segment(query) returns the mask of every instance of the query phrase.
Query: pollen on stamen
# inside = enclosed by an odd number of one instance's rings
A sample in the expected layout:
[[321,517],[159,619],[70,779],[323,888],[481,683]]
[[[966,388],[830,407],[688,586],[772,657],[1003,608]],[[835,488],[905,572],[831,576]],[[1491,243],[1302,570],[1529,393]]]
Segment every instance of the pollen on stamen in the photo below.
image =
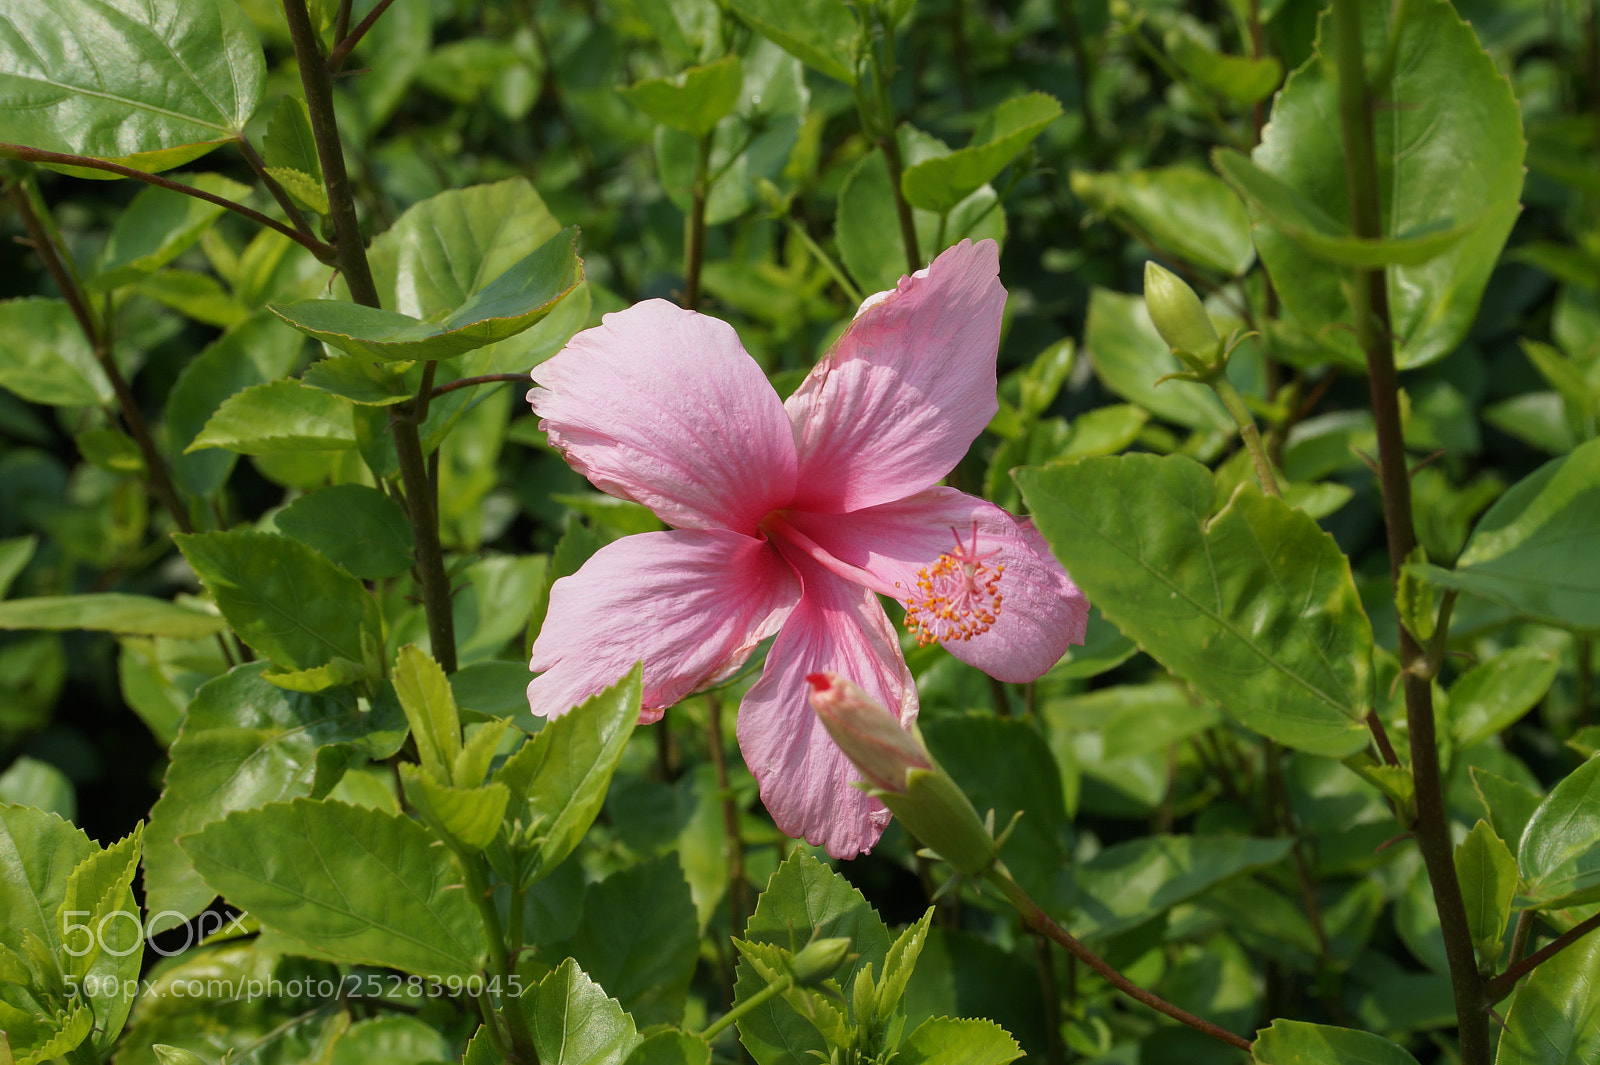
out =
[[970,546],[953,530],[956,545],[930,565],[918,571],[915,586],[907,600],[905,623],[921,645],[938,642],[966,641],[989,630],[1001,612],[1003,595],[998,589],[1005,566],[986,564],[1000,549],[978,553],[977,525],[974,521]]

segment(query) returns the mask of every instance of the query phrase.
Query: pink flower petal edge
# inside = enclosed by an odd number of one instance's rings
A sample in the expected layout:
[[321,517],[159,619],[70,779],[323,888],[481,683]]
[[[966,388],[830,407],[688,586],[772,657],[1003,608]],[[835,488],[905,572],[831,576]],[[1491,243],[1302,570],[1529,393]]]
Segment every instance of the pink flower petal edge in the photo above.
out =
[[801,510],[837,513],[891,501],[931,487],[952,470],[997,411],[996,359],[1006,294],[998,279],[998,246],[988,239],[975,244],[966,240],[940,254],[922,276],[904,277],[895,291],[874,297],[785,404],[799,449],[798,491],[793,505]]
[[667,524],[681,528],[718,528],[752,534],[763,514],[789,503],[795,489],[796,457],[792,433],[782,405],[759,366],[746,353],[732,327],[716,319],[678,308],[663,300],[651,300],[605,316],[602,325],[577,334],[562,351],[532,371],[537,386],[527,395],[550,441],[576,470],[605,492],[649,506]]
[[738,669],[760,641],[775,633],[800,598],[800,583],[770,543],[724,530],[676,530],[633,535],[605,546],[572,575],[554,582],[546,621],[532,649],[530,669],[541,673],[527,688],[531,710],[538,715],[558,716],[609,684],[642,658],[644,720],[658,720],[661,710]]

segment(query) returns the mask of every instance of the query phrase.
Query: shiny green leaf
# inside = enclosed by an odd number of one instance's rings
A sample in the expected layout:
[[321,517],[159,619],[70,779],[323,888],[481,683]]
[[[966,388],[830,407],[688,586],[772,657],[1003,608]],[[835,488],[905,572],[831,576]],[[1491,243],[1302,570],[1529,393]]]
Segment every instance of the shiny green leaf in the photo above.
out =
[[122,593],[84,593],[79,595],[15,599],[0,603],[0,629],[23,630],[36,629],[62,631],[79,629],[135,635],[195,638],[223,631],[226,626],[221,617],[175,602]]
[[406,817],[342,803],[301,798],[232,814],[179,841],[205,883],[268,928],[299,941],[307,954],[348,962],[381,965],[426,975],[467,977],[478,972],[486,960],[486,938],[480,915],[462,887],[462,875],[447,849],[432,845],[432,837],[420,824]]
[[422,766],[433,782],[446,787],[452,782],[452,765],[461,749],[461,728],[458,713],[448,681],[442,669],[430,656],[415,645],[407,644],[397,655],[393,676],[396,693],[410,725]]
[[108,0],[45,0],[13,8],[0,40],[0,141],[115,161],[151,173],[183,164],[240,135],[260,98],[265,69],[260,41],[248,18],[233,0],[190,0],[181,4],[140,5]]
[[1583,1065],[1600,1059],[1600,975],[1600,937],[1592,933],[1535,968],[1513,998],[1498,1045],[1495,1065]]
[[1570,906],[1600,898],[1600,756],[1585,762],[1555,786],[1533,813],[1520,840],[1517,859],[1524,882],[1523,892],[1535,908]]
[[1337,756],[1353,753],[1367,742],[1363,719],[1370,701],[1372,633],[1342,552],[1310,517],[1244,484],[1220,513],[1211,517],[1212,481],[1207,469],[1188,458],[1127,455],[1017,472],[1028,506],[1053,550],[1099,609],[1154,657],[1246,725],[1290,747]]
[[1022,1048],[999,1024],[985,1019],[938,1017],[925,1021],[911,1032],[899,1049],[897,1060],[907,1065],[1005,1065],[1023,1056]]
[[733,13],[755,30],[813,69],[850,85],[855,85],[857,41],[861,34],[855,13],[841,0],[731,0],[729,6]]
[[738,100],[743,81],[740,60],[737,55],[729,55],[709,64],[693,67],[671,77],[644,79],[623,90],[623,95],[657,122],[699,136],[709,133],[723,117],[732,111]]
[[640,1042],[633,1019],[569,958],[537,985],[525,991],[514,1008],[522,1009],[528,1020],[541,1065],[622,1065]]
[[1069,930],[1081,938],[1097,939],[1112,936],[1148,921],[1165,910],[1239,874],[1273,865],[1287,856],[1291,841],[1236,837],[1151,836],[1108,847],[1075,870],[1079,892]]
[[1164,43],[1171,59],[1197,84],[1237,104],[1248,105],[1264,100],[1277,88],[1283,77],[1283,65],[1272,55],[1254,58],[1219,53],[1188,24],[1180,24],[1166,34]]
[[1095,212],[1108,215],[1162,252],[1230,276],[1241,274],[1256,260],[1248,212],[1238,196],[1220,179],[1200,169],[1180,166],[1147,170],[1098,173],[1075,171],[1071,173],[1071,191]]
[[1043,92],[1033,92],[1006,100],[988,112],[967,147],[909,164],[902,175],[901,186],[906,199],[912,206],[941,214],[951,211],[963,200],[989,182],[1061,114],[1060,102]]
[[0,301],[0,385],[30,402],[59,406],[106,406],[115,401],[112,387],[66,302],[38,297]]
[[361,583],[311,548],[285,537],[238,530],[226,532],[174,535],[180,549],[239,637],[282,667],[292,670],[308,669],[341,657],[356,662],[365,662],[362,630],[377,634],[376,609]]
[[1252,1052],[1252,1060],[1260,1065],[1417,1065],[1416,1058],[1400,1046],[1374,1033],[1280,1018],[1258,1033]]
[[[1493,266],[1520,207],[1524,145],[1518,105],[1507,82],[1469,27],[1446,0],[1421,0],[1402,9],[1407,20],[1399,30],[1391,85],[1372,112],[1385,240],[1471,227],[1444,252],[1418,265],[1401,265],[1389,271],[1388,282],[1397,360],[1402,369],[1431,363],[1455,349],[1470,327]],[[1337,79],[1327,42],[1333,23],[1324,12],[1318,46],[1322,56],[1292,73],[1275,100],[1270,120],[1251,159],[1254,169],[1293,191],[1300,204],[1316,204],[1330,220],[1350,217],[1343,143],[1337,134]],[[1282,211],[1257,205],[1255,243],[1289,318],[1321,344],[1356,354],[1348,297],[1349,270],[1310,252],[1277,224]],[[1369,65],[1378,65],[1389,45],[1392,6],[1382,0],[1363,0],[1362,23]]]
[[1520,719],[1543,699],[1559,672],[1559,663],[1555,656],[1531,647],[1515,647],[1480,664],[1460,678],[1450,689],[1449,713],[1450,731],[1459,749],[1469,748],[1499,733]]
[[1231,432],[1234,423],[1213,392],[1204,386],[1183,380],[1156,381],[1163,376],[1183,369],[1152,323],[1143,297],[1094,288],[1091,293],[1084,345],[1097,374],[1110,390],[1164,419],[1191,428]]
[[453,357],[517,335],[543,318],[582,281],[582,261],[576,254],[577,229],[569,229],[554,237],[468,297],[440,320],[421,320],[396,310],[367,307],[347,301],[317,299],[270,305],[270,309],[300,331],[351,354],[389,361],[439,360]]
[[349,401],[307,386],[292,378],[248,386],[224,401],[185,450],[186,455],[206,448],[221,448],[244,454],[260,455],[284,452],[336,450],[355,446],[356,440]]
[[376,580],[401,574],[411,565],[414,542],[411,526],[399,504],[378,489],[356,484],[336,485],[301,496],[274,517],[279,530],[313,547],[360,579]]
[[[145,187],[119,215],[97,265],[96,273],[86,283],[91,290],[107,291],[136,280],[164,266],[193,245],[222,213],[225,208],[199,198],[156,187]],[[205,173],[186,177],[183,183],[237,202],[249,195],[249,188],[219,174]]]
[[1480,820],[1455,851],[1454,860],[1467,914],[1468,927],[1483,966],[1493,966],[1499,962],[1502,941],[1518,884],[1518,871],[1515,857],[1486,820]]

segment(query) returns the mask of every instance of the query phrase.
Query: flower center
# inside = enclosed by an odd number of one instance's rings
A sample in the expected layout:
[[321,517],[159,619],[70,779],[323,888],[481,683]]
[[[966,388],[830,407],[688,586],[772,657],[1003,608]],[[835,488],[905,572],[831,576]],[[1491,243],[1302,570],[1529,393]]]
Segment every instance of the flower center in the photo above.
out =
[[962,542],[954,529],[955,545],[953,551],[943,553],[932,565],[919,569],[915,587],[907,600],[905,623],[921,645],[938,642],[964,641],[988,631],[1001,612],[1003,596],[998,589],[1005,565],[988,565],[986,561],[999,552],[998,548],[979,554],[977,542],[977,525],[974,521],[970,546]]

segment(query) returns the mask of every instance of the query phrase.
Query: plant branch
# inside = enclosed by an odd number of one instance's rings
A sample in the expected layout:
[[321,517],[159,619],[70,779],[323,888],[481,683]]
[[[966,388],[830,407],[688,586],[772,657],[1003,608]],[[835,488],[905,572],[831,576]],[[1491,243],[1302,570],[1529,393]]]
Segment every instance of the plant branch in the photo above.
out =
[[[325,62],[329,73],[337,73],[350,53],[391,5],[394,0],[380,0],[354,29],[342,34],[338,42],[329,53]],[[342,13],[348,23],[348,12]]]
[[298,232],[292,227],[233,200],[154,174],[147,173],[118,163],[86,156],[52,152],[21,145],[0,143],[0,155],[34,163],[73,166],[104,171],[133,179],[221,206],[268,228],[275,230],[305,247],[324,262],[330,261],[332,250],[326,243]]
[[713,135],[708,132],[698,138],[695,168],[693,180],[691,210],[686,220],[685,241],[685,279],[684,308],[697,311],[700,297],[700,280],[704,257],[704,244],[706,233],[706,210],[709,188],[708,174]]
[[190,515],[169,475],[165,460],[156,445],[130,387],[113,357],[109,324],[96,316],[73,271],[66,262],[22,182],[16,182],[10,188],[11,196],[35,249],[68,305],[112,387],[123,421],[141,453],[151,491],[168,511],[179,530],[186,533],[195,531]]
[[987,877],[1012,903],[1029,926],[1061,946],[1076,958],[1082,961],[1124,994],[1161,1013],[1219,1041],[1249,1053],[1253,1047],[1250,1041],[1182,1009],[1134,983],[1094,953],[1080,941],[1054,922],[1003,869],[997,867],[990,870]]
[[279,182],[269,173],[264,161],[245,137],[241,136],[235,142],[241,154],[267,190],[273,197],[298,232],[312,240],[318,239],[310,227],[303,213]]
[[[1402,625],[1400,645],[1417,813],[1414,833],[1428,873],[1440,920],[1455,1003],[1463,1065],[1489,1065],[1492,1057],[1483,980],[1479,975],[1463,898],[1454,862],[1436,740],[1436,726],[1430,680],[1411,671],[1425,662],[1425,651]],[[1379,469],[1392,580],[1398,582],[1400,567],[1416,544],[1409,475],[1400,415],[1398,374],[1394,357],[1386,271],[1357,269],[1352,290],[1356,332],[1366,356],[1371,400],[1379,444]],[[1366,79],[1361,0],[1334,0],[1332,19],[1338,76],[1339,106],[1353,231],[1358,238],[1374,239],[1383,233],[1373,121],[1374,104]]]
[[[381,304],[365,249],[343,153],[334,106],[332,78],[304,0],[282,0],[296,56],[337,239],[337,263],[355,303],[380,308]],[[415,400],[389,407],[389,425],[404,488],[407,512],[414,534],[417,581],[422,594],[433,655],[446,673],[456,670],[456,656],[450,587],[443,561],[435,502],[418,431],[431,397],[432,374],[424,372],[423,389]],[[384,5],[380,4],[363,24],[374,17]]]
[[432,399],[452,391],[463,388],[486,384],[503,383],[530,383],[531,379],[527,373],[498,373],[457,379],[434,387],[431,393]]
[[[1539,965],[1600,927],[1600,913],[1596,913],[1534,953],[1509,966],[1507,970],[1487,983],[1485,1007],[1498,1002],[1511,992],[1519,980]],[[1521,929],[1521,917],[1517,930]]]

